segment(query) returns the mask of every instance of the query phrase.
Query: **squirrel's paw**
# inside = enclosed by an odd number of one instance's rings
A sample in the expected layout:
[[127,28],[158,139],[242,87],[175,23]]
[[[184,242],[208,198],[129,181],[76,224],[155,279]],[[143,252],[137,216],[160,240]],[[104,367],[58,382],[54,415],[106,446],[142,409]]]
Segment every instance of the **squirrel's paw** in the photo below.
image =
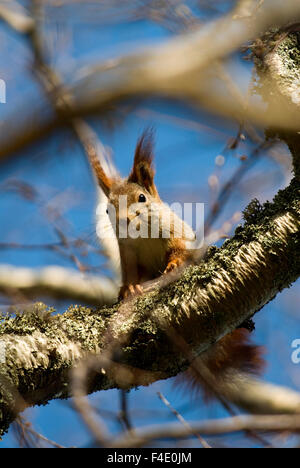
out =
[[164,271],[164,274],[166,274],[174,270],[180,266],[181,264],[182,266],[183,260],[180,258],[175,258],[167,264],[167,266]]
[[141,285],[139,284],[130,284],[126,285],[123,285],[120,290],[119,295],[119,300],[125,299],[131,296],[139,295],[143,293],[143,289]]

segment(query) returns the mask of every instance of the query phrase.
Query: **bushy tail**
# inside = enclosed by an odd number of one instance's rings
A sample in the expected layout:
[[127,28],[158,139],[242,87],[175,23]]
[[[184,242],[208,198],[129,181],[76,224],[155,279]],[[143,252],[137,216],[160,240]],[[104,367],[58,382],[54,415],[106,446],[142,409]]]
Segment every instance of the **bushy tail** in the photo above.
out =
[[202,394],[206,400],[217,399],[238,405],[243,407],[241,393],[248,381],[254,382],[253,375],[258,376],[266,366],[263,357],[264,348],[251,344],[250,339],[250,333],[245,329],[237,329],[225,336],[193,362],[188,370],[176,378],[176,384],[187,387],[192,394]]

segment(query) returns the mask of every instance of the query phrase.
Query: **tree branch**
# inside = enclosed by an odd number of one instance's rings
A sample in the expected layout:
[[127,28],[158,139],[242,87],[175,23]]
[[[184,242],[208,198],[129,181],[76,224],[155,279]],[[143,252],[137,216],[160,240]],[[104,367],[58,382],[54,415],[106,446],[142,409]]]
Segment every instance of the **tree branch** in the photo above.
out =
[[5,21],[14,29],[18,32],[22,33],[26,33],[26,34],[30,32],[33,26],[33,21],[28,14],[26,10],[19,2],[12,0],[6,1],[5,0],[1,2],[0,9],[0,18]]
[[[65,84],[55,100],[70,103],[68,109],[64,108],[60,113],[49,113],[45,118],[45,103],[32,107],[32,96],[30,99],[31,105],[25,106],[29,110],[22,120],[14,114],[3,123],[2,130],[3,137],[0,149],[0,159],[4,159],[14,152],[21,150],[27,145],[48,134],[56,128],[65,126],[74,118],[96,113],[103,113],[117,103],[121,103],[124,99],[157,95],[184,100],[203,106],[212,111],[235,119],[241,115],[240,101],[232,97],[227,88],[219,79],[219,69],[215,65],[216,61],[225,58],[247,41],[255,38],[274,24],[283,25],[300,17],[300,6],[298,0],[287,0],[283,3],[276,0],[266,0],[259,9],[255,18],[233,17],[231,13],[215,21],[193,31],[179,36],[152,48],[80,70],[71,84]],[[255,103],[249,103],[246,109],[242,109],[243,115],[261,125],[272,125],[276,123],[279,127],[296,129],[294,117],[289,114],[283,114],[280,105],[270,113],[264,112],[262,106]],[[235,66],[235,74],[239,75],[237,62]],[[243,68],[240,66],[240,74],[243,75]]]
[[294,173],[300,182],[300,136],[298,131],[300,124],[300,23],[297,23],[281,29],[278,28],[265,34],[254,46],[255,62],[260,79],[259,90],[262,96],[268,105],[270,114],[280,106],[284,115],[289,115],[295,120],[295,124],[298,128],[293,131],[287,129],[283,130],[274,125],[269,129],[269,133],[278,135],[280,139],[286,142],[291,152],[293,159]]
[[154,440],[160,440],[165,438],[172,439],[185,439],[190,437],[199,432],[204,435],[221,435],[244,431],[282,432],[286,431],[291,432],[299,432],[300,428],[300,416],[289,416],[285,415],[275,416],[257,416],[247,415],[228,418],[191,423],[189,428],[173,424],[167,424],[156,426],[152,426],[135,430],[134,433],[128,433],[116,438],[111,446],[120,448],[125,447],[140,447],[150,443]]
[[100,306],[106,304],[111,304],[116,300],[118,293],[118,287],[115,282],[104,276],[85,274],[73,269],[64,268],[59,266],[50,266],[39,269],[35,269],[22,267],[15,267],[11,265],[0,265],[0,290],[4,295],[19,293],[25,298],[48,297],[59,299],[83,302],[89,304]]
[[[197,266],[188,266],[176,282],[163,287],[158,280],[145,295],[130,302],[95,310],[78,306],[70,307],[65,314],[52,316],[43,305],[37,305],[24,314],[4,319],[0,325],[0,345],[4,358],[0,366],[0,427],[3,432],[18,411],[28,405],[45,403],[52,398],[63,398],[70,395],[69,370],[88,354],[102,355],[109,343],[115,343],[109,362],[102,357],[99,371],[89,379],[88,392],[110,388],[129,388],[139,385],[146,385],[156,380],[173,376],[185,369],[188,363],[185,355],[170,343],[166,330],[174,329],[187,341],[194,356],[199,355],[206,350],[217,340],[240,325],[259,310],[281,290],[297,279],[300,273],[300,245],[299,238],[300,216],[300,197],[298,180],[293,179],[290,186],[276,196],[273,203],[267,203],[263,208],[253,201],[245,211],[246,226],[237,228],[235,235],[219,249],[211,248],[204,262]],[[238,404],[242,404],[243,396],[240,391]],[[16,391],[20,397],[16,405]]]

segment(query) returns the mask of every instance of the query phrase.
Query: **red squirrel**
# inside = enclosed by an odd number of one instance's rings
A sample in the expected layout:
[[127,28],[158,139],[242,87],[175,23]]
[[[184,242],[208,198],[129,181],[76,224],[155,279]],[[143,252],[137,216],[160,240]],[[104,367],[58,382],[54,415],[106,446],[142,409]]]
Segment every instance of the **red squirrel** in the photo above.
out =
[[[122,180],[119,176],[109,177],[105,172],[94,152],[90,159],[99,184],[107,198],[108,206],[107,213],[110,220],[115,226],[115,234],[118,242],[122,280],[122,285],[119,295],[120,299],[142,292],[142,283],[155,278],[164,273],[168,273],[184,263],[188,256],[186,243],[195,240],[195,235],[192,229],[164,204],[160,198],[154,182],[153,153],[153,132],[147,129],[138,141],[135,152],[133,166],[128,178]],[[130,230],[134,233],[135,229],[139,230],[137,237],[133,236]],[[123,223],[124,235],[122,235],[120,224]],[[150,231],[156,229],[156,234]],[[102,229],[100,225],[98,232]]]
[[[133,222],[138,220],[136,224],[139,228],[144,219],[148,230],[145,237],[138,237],[122,236],[117,221],[114,231],[110,230],[110,235],[115,235],[113,249],[115,256],[119,255],[122,278],[119,296],[120,300],[136,294],[141,294],[143,289],[142,284],[146,281],[156,278],[177,268],[190,258],[190,252],[186,245],[195,237],[192,229],[175,215],[160,199],[154,180],[154,169],[153,165],[154,149],[153,132],[147,129],[138,140],[135,151],[133,166],[128,177],[123,180],[115,171],[110,171],[97,156],[95,151],[90,151],[88,156],[98,183],[105,196],[108,209],[102,210],[102,215],[106,216],[105,223],[122,220],[126,228]],[[203,360],[215,380],[217,376],[220,383],[224,375],[231,375],[231,371],[250,372],[257,373],[262,367],[261,348],[249,344],[249,332],[245,329],[237,329],[221,339],[203,355]],[[154,204],[154,218],[160,222],[159,231],[160,237],[152,238],[147,217]],[[190,381],[205,388],[205,383],[190,369],[188,376]],[[162,231],[165,227],[165,219],[162,219],[167,212],[166,220],[172,220],[169,224],[169,236],[161,237]],[[121,207],[120,196],[127,197],[127,205]],[[104,227],[102,223],[99,227],[98,234],[101,238]],[[211,393],[210,388],[206,386],[207,393]],[[133,204],[135,209],[129,210]],[[145,212],[146,219],[142,217]]]

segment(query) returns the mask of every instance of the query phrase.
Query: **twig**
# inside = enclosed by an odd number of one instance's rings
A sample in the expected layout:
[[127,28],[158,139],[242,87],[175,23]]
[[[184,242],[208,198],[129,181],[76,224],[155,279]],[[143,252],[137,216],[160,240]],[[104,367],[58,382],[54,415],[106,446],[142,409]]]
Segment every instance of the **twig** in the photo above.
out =
[[237,416],[229,418],[205,421],[196,423],[191,423],[189,428],[173,424],[167,424],[136,429],[134,433],[126,434],[115,439],[110,447],[138,447],[146,445],[155,440],[159,440],[168,438],[175,439],[184,439],[197,433],[213,436],[218,435],[222,435],[235,433],[243,431],[281,432],[286,431],[293,433],[300,431],[300,415],[253,416],[248,415],[246,416]]
[[128,392],[125,390],[121,389],[119,393],[120,393],[120,407],[119,418],[120,420],[128,431],[132,430],[132,424],[129,417],[128,406],[128,400],[127,402]]
[[[162,401],[170,410],[175,416],[184,426],[186,428],[189,430],[193,430],[192,429],[190,425],[183,417],[170,403],[161,392],[157,392],[158,397],[159,397]],[[207,442],[200,434],[196,432],[194,435],[200,442],[203,448],[212,448]]]
[[[21,429],[23,438],[27,439],[26,435],[29,434],[35,438],[36,440],[40,440],[56,448],[67,448],[46,437],[40,433],[34,430],[30,422],[26,421],[23,416],[19,416],[16,421],[16,423]],[[29,446],[31,446],[33,442],[29,440],[27,444]]]
[[267,141],[262,143],[252,151],[248,158],[244,161],[240,165],[229,180],[225,183],[220,192],[217,199],[213,205],[207,218],[205,224],[205,233],[207,234],[210,230],[212,225],[216,220],[221,213],[228,199],[232,192],[232,189],[238,185],[245,174],[253,165],[257,162],[258,158],[262,151],[275,144]]

